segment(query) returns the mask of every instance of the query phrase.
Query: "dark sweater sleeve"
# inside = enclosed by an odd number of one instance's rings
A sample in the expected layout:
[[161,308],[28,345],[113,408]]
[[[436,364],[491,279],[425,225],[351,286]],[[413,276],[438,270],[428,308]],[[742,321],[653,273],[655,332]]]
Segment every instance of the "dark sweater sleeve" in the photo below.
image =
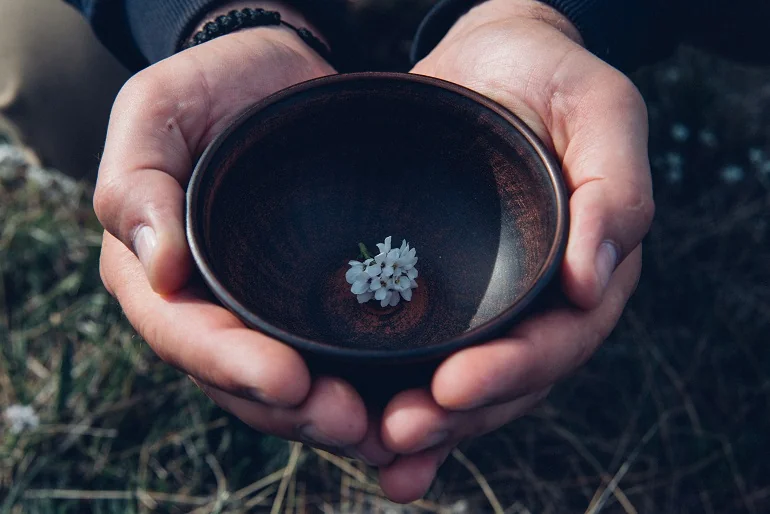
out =
[[[76,8],[88,19],[96,36],[130,70],[135,71],[172,55],[178,51],[181,41],[208,12],[226,3],[226,0],[64,0]],[[345,0],[289,0],[322,31],[336,54],[336,43],[341,37],[344,29],[339,22],[343,17]]]
[[[740,61],[753,62],[770,62],[770,49],[764,31],[770,15],[770,0],[539,0],[564,14],[577,28],[589,50],[610,64],[626,72],[667,57],[681,42],[691,43]],[[478,0],[442,0],[432,9],[419,28],[412,50],[411,58],[414,63],[427,55],[438,43],[456,20],[476,4]]]

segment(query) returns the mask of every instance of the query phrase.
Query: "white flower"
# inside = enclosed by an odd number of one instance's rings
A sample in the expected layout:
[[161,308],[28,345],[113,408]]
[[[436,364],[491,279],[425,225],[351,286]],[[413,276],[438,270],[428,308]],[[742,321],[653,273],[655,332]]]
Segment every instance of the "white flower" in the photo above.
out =
[[688,140],[690,135],[690,131],[688,127],[681,123],[677,123],[671,126],[671,136],[675,141],[680,142],[684,142]]
[[701,144],[708,147],[716,147],[718,143],[717,135],[712,131],[704,129],[700,131],[698,137]]
[[369,258],[362,262],[358,261],[349,261],[350,268],[346,274],[346,280],[351,286],[351,292],[356,295],[359,303],[364,303],[372,299],[379,301],[382,307],[391,306],[396,306],[402,298],[407,301],[411,301],[413,292],[417,285],[418,272],[415,266],[418,260],[415,250],[404,240],[399,248],[392,248],[392,239],[389,235],[384,242],[376,245],[380,252],[373,259]]
[[346,279],[349,284],[353,284],[364,271],[365,263],[357,261],[352,260],[348,262],[351,267],[346,274]]
[[730,165],[724,168],[723,168],[720,174],[723,182],[727,184],[733,184],[739,182],[743,180],[745,174],[743,168],[735,165]]
[[4,417],[10,426],[9,431],[14,434],[18,434],[27,429],[33,430],[39,426],[40,421],[32,406],[26,406],[17,404],[5,408]]
[[756,148],[749,148],[749,159],[752,164],[761,164],[764,160],[764,153],[762,149]]

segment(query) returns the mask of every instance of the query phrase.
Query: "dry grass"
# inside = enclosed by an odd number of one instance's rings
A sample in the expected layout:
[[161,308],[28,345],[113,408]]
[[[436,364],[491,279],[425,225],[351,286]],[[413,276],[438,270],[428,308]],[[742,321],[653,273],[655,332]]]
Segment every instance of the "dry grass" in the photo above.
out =
[[[762,150],[770,162],[769,102],[758,95],[747,102],[748,91],[759,90],[770,75],[738,69],[688,54],[636,77],[650,102],[654,172],[659,215],[646,242],[644,277],[617,330],[592,361],[578,375],[560,385],[536,413],[486,437],[465,443],[445,465],[426,499],[404,508],[382,500],[373,471],[326,453],[257,434],[212,405],[183,376],[159,362],[129,327],[117,306],[101,288],[98,275],[99,228],[91,212],[88,187],[57,179],[59,185],[39,184],[53,176],[3,168],[0,184],[0,405],[29,404],[41,415],[40,428],[16,435],[0,424],[0,513],[268,512],[275,513],[409,512],[472,513],[760,513],[770,511],[770,349],[767,338],[770,317],[770,176],[751,148]],[[726,185],[722,172],[727,165],[741,166],[745,178]],[[685,142],[669,137],[672,125],[684,123],[691,133]],[[709,130],[715,141],[699,132]]]

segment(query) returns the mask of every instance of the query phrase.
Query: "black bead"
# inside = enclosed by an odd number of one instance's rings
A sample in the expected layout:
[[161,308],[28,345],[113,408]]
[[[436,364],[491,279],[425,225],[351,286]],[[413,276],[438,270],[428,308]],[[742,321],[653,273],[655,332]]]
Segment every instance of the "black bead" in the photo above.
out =
[[223,33],[227,33],[226,32],[230,27],[231,21],[229,17],[225,15],[220,15],[215,20],[217,25],[222,29],[223,29]]
[[234,11],[231,13],[232,17],[236,20],[236,27],[239,28],[245,26],[247,26],[248,20],[248,16],[242,12],[240,11]]
[[206,23],[201,30],[192,37],[183,48],[189,48],[206,42],[223,35],[231,33],[245,27],[276,26],[283,24],[288,28],[294,30],[301,39],[311,48],[328,61],[330,61],[330,51],[322,41],[305,28],[298,28],[281,20],[280,12],[269,11],[259,8],[255,9],[245,8],[239,11],[233,10],[225,15],[221,15]]

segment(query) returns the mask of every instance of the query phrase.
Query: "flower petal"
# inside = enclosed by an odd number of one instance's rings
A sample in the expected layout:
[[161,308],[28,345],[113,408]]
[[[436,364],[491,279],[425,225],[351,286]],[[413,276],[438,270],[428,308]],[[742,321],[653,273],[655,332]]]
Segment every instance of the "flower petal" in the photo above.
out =
[[416,289],[418,286],[417,282],[413,279],[411,279],[410,282],[410,286],[412,289]]
[[374,294],[371,292],[367,292],[362,294],[357,295],[357,299],[359,304],[362,304],[367,302],[373,298]]
[[391,295],[389,302],[390,306],[394,307],[398,304],[400,300],[400,296],[398,293],[394,292]]
[[374,259],[377,264],[382,264],[386,259],[387,254],[383,252],[377,255],[376,255]]
[[374,279],[376,280],[372,280],[370,287],[370,291],[376,291],[382,288],[384,285],[380,279]]
[[408,270],[406,274],[409,279],[412,280],[417,278],[418,276],[418,271],[416,268],[412,268]]
[[350,260],[348,264],[351,266],[362,266],[365,265],[361,262],[354,260]]
[[351,292],[357,295],[366,293],[369,289],[369,285],[367,281],[357,281],[352,285]]
[[370,258],[368,259],[367,259],[361,264],[364,266],[370,266],[374,259]]
[[400,294],[406,301],[411,301],[413,292],[412,293],[412,289],[408,288],[406,289],[401,291]]
[[388,266],[392,266],[398,259],[400,255],[398,249],[395,249],[390,251],[387,255],[385,260],[385,264]]
[[385,243],[378,243],[377,246],[381,253],[383,253],[387,254],[391,249],[391,236],[389,236],[385,239]]
[[357,278],[360,274],[362,270],[361,268],[350,268],[346,273],[346,280],[349,284],[353,284],[356,280]]
[[383,298],[380,303],[381,307],[385,307],[389,304],[391,297],[392,293],[386,293],[386,294]]
[[379,276],[382,270],[379,264],[374,264],[369,266],[368,266],[365,271],[366,274],[370,277],[375,277]]
[[385,277],[389,277],[393,275],[394,273],[394,268],[391,266],[384,266],[382,270],[382,276]]
[[407,277],[402,275],[399,279],[397,283],[397,289],[401,290],[402,291],[406,289],[409,289],[410,285],[410,281]]
[[374,294],[374,298],[381,301],[385,299],[389,296],[390,292],[385,288],[379,288]]

